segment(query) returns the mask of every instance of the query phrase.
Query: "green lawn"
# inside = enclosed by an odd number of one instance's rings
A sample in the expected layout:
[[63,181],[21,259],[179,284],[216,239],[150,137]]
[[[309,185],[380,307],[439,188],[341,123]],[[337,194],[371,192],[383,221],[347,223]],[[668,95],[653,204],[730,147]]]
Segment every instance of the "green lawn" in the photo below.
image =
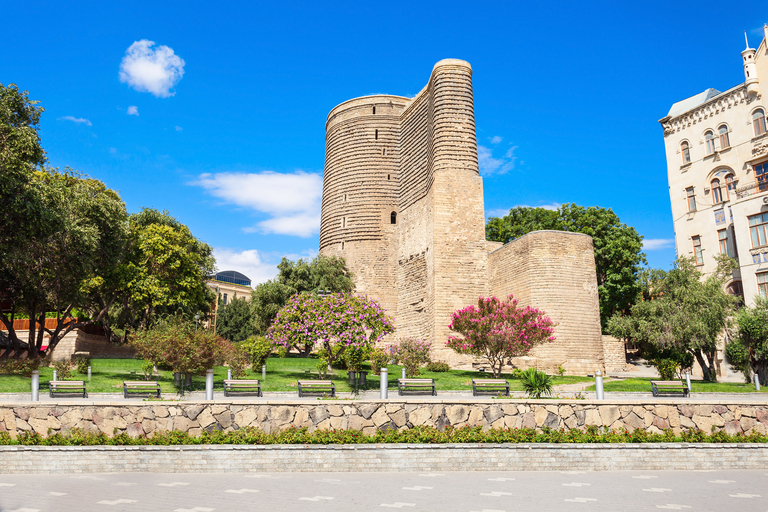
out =
[[[708,382],[696,380],[692,380],[692,392],[744,393],[756,391],[754,384],[723,382]],[[629,378],[604,383],[604,389],[607,393],[611,391],[618,392],[640,392],[651,393],[651,388],[650,380],[659,380],[655,378]],[[595,391],[595,387],[593,384],[587,391]],[[768,391],[767,387],[762,387],[761,392]]]
[[[267,372],[266,379],[261,379],[261,372],[248,371],[244,378],[254,378],[262,380],[262,391],[281,391],[286,392],[297,391],[296,380],[301,379],[318,379],[317,358],[294,357],[283,358],[269,358],[267,362]],[[93,359],[91,363],[92,367],[92,380],[86,384],[89,393],[122,392],[122,380],[143,380],[142,366],[144,361],[135,359]],[[448,372],[429,372],[422,370],[421,378],[434,378],[437,390],[471,390],[471,379],[476,378],[489,378],[490,375],[472,371],[453,370]],[[29,377],[4,376],[0,378],[0,393],[23,393],[30,391],[30,381]],[[177,390],[173,384],[172,372],[160,370],[160,376],[151,378],[160,382],[163,393],[175,394]],[[349,385],[346,370],[336,369],[331,379],[335,382],[337,391],[342,392],[353,391]],[[554,385],[567,384],[593,380],[586,377],[562,376],[554,376]],[[397,389],[397,380],[401,374],[401,367],[397,365],[389,365],[389,389]],[[226,367],[214,367],[215,382],[214,389],[222,390],[227,371]],[[52,368],[40,367],[41,393],[47,392],[47,382],[52,378]],[[379,389],[379,377],[370,373],[370,365],[366,364],[363,370],[368,371],[368,385],[364,389]],[[192,390],[205,390],[205,376],[195,376],[192,380]],[[519,380],[513,379],[508,373],[501,376],[509,380],[512,391],[521,391],[522,387]],[[70,380],[85,380],[86,376],[73,372]]]

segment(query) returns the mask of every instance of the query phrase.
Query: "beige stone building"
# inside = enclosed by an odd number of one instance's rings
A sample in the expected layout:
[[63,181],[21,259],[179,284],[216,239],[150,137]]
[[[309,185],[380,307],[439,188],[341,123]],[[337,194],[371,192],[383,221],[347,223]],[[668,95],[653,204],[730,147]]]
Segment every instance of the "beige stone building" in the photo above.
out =
[[466,61],[448,59],[436,63],[426,86],[414,98],[386,95],[367,96],[346,101],[329,112],[326,125],[326,154],[321,217],[320,254],[344,257],[356,278],[357,291],[376,299],[395,320],[398,338],[411,337],[432,341],[434,357],[457,365],[472,363],[446,348],[451,313],[476,301],[479,296],[514,294],[520,302],[544,309],[557,324],[557,342],[536,348],[531,357],[515,362],[521,366],[533,365],[551,371],[562,365],[568,373],[582,374],[604,368],[605,357],[601,337],[592,239],[587,235],[549,231],[534,232],[505,245],[486,241],[482,179],[479,175],[472,86],[472,69]]
[[663,128],[668,169],[668,178],[678,256],[692,256],[704,273],[711,273],[716,267],[715,256],[722,253],[735,258],[739,265],[728,286],[729,292],[743,296],[746,303],[752,305],[757,295],[768,296],[768,134],[766,127],[768,80],[768,25],[765,25],[763,39],[756,50],[748,47],[741,53],[745,82],[723,92],[711,89],[674,104],[665,118],[659,120]]

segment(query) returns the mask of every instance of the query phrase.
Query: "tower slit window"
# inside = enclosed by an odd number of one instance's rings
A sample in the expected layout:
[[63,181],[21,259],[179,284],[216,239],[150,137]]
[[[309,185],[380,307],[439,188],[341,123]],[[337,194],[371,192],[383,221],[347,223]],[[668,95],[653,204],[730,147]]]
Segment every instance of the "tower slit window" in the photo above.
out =
[[396,224],[397,220],[397,213],[393,211],[392,213],[391,211],[390,220],[391,224]]
[[378,140],[378,129],[376,129],[375,132],[375,140]]
[[372,108],[372,114],[376,115],[374,114],[376,114],[376,108],[374,105]]

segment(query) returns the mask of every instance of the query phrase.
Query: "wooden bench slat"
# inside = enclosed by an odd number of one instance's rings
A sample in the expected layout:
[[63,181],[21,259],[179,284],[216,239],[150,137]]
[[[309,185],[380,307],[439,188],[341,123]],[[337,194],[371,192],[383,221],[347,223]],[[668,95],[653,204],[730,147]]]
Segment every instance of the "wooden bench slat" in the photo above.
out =
[[689,395],[689,390],[685,382],[681,381],[651,381],[652,390],[652,394],[655,398],[661,393],[680,393],[684,397]]
[[160,384],[156,381],[123,381],[124,398],[128,398],[130,394],[143,394],[148,392],[148,391],[155,395],[156,398],[161,398],[161,391]]
[[49,381],[49,394],[52,399],[56,393],[64,393],[71,394],[76,392],[78,393],[82,392],[83,398],[88,398],[85,381],[56,381]]
[[508,381],[504,379],[472,379],[473,391],[473,395],[476,396],[482,391],[488,393],[498,392],[503,394],[505,396],[510,396],[510,387]]
[[308,394],[313,395],[318,394],[322,392],[323,394],[330,393],[330,397],[335,397],[335,384],[329,380],[297,380],[299,397],[302,397]]
[[226,379],[223,381],[224,385],[224,395],[228,397],[231,392],[242,393],[255,392],[258,397],[262,396],[260,381],[255,379],[247,380],[249,379]]

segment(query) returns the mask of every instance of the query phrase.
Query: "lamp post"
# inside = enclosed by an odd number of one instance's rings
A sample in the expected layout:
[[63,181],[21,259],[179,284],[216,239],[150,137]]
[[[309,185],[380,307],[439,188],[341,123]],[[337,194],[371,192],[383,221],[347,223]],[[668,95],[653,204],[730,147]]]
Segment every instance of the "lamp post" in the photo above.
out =
[[195,321],[196,331],[198,328],[198,322],[200,318],[200,314],[198,313],[197,312],[194,316]]

